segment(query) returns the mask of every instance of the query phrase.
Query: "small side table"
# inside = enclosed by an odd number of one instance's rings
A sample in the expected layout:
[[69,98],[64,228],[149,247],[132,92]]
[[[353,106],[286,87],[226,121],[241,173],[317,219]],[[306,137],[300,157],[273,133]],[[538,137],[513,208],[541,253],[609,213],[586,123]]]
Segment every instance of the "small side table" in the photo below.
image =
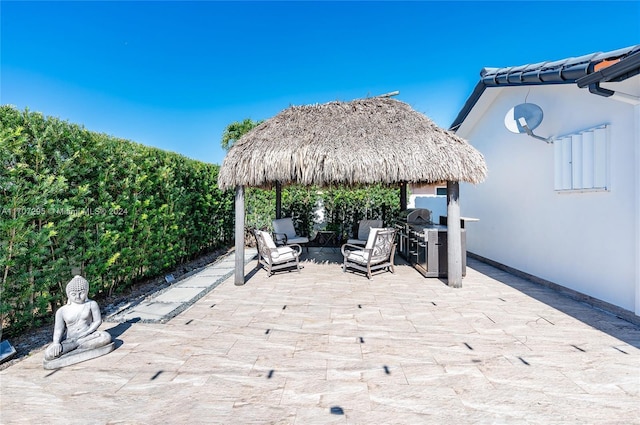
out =
[[337,232],[333,231],[319,231],[316,235],[314,242],[316,242],[319,247],[332,247],[336,246],[337,242]]

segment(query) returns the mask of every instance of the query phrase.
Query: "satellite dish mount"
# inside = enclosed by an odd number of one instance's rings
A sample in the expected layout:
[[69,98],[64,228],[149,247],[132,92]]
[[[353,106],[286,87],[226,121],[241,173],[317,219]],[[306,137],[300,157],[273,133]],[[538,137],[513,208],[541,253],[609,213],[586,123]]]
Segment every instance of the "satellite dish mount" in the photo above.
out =
[[526,134],[536,139],[544,141],[547,143],[552,143],[552,138],[545,138],[534,134],[533,130],[539,126],[543,118],[543,111],[538,105],[530,103],[522,103],[510,109],[505,116],[504,123],[506,128],[510,131],[517,134]]

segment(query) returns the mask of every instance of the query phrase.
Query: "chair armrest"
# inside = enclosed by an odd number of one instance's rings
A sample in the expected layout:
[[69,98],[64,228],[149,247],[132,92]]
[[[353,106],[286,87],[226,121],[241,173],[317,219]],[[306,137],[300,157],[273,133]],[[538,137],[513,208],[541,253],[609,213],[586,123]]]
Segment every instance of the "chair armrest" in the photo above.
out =
[[284,233],[278,233],[274,232],[272,233],[274,241],[275,242],[277,246],[278,244],[287,245],[287,235]]
[[289,247],[297,251],[296,254],[296,256],[299,256],[302,252],[302,246],[298,244],[290,244],[286,246]]
[[363,251],[372,251],[369,249],[364,248],[366,247],[350,244],[347,243],[342,245],[341,250],[343,256],[347,253],[345,252],[349,252],[349,250],[345,249],[346,247],[350,248],[354,248],[354,250]]
[[[270,254],[269,254],[272,259],[278,259],[282,255],[287,254],[291,252],[295,257],[299,257],[302,252],[302,247],[298,244],[291,244],[283,247],[275,248],[269,248]],[[287,251],[284,252],[279,252],[283,249]]]

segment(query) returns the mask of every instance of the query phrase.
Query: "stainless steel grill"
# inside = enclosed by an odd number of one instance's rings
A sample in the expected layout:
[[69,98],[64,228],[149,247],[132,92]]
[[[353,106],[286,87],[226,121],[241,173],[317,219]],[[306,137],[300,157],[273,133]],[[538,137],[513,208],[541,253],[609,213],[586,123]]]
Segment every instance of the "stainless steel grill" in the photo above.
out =
[[[396,223],[397,233],[397,252],[409,263],[426,277],[447,277],[448,258],[447,249],[447,225],[433,224],[430,211],[426,209],[409,209],[401,212]],[[461,228],[462,248],[462,274],[466,275],[466,231]]]

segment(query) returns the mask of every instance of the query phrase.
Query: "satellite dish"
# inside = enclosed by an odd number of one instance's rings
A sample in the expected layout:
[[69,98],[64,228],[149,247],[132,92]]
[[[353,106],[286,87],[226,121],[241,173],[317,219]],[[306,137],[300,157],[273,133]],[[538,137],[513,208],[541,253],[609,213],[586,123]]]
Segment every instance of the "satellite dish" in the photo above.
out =
[[[515,106],[508,111],[505,117],[504,122],[507,129],[512,132],[518,134],[527,133],[523,125],[526,125],[531,131],[538,127],[542,121],[543,117],[543,111],[538,105],[530,103],[524,103]],[[525,119],[523,123],[521,119]]]
[[533,130],[541,124],[543,117],[543,111],[538,105],[530,103],[522,103],[510,109],[505,116],[504,121],[505,127],[510,131],[517,134],[526,134],[537,139],[550,143],[550,140],[533,134]]

